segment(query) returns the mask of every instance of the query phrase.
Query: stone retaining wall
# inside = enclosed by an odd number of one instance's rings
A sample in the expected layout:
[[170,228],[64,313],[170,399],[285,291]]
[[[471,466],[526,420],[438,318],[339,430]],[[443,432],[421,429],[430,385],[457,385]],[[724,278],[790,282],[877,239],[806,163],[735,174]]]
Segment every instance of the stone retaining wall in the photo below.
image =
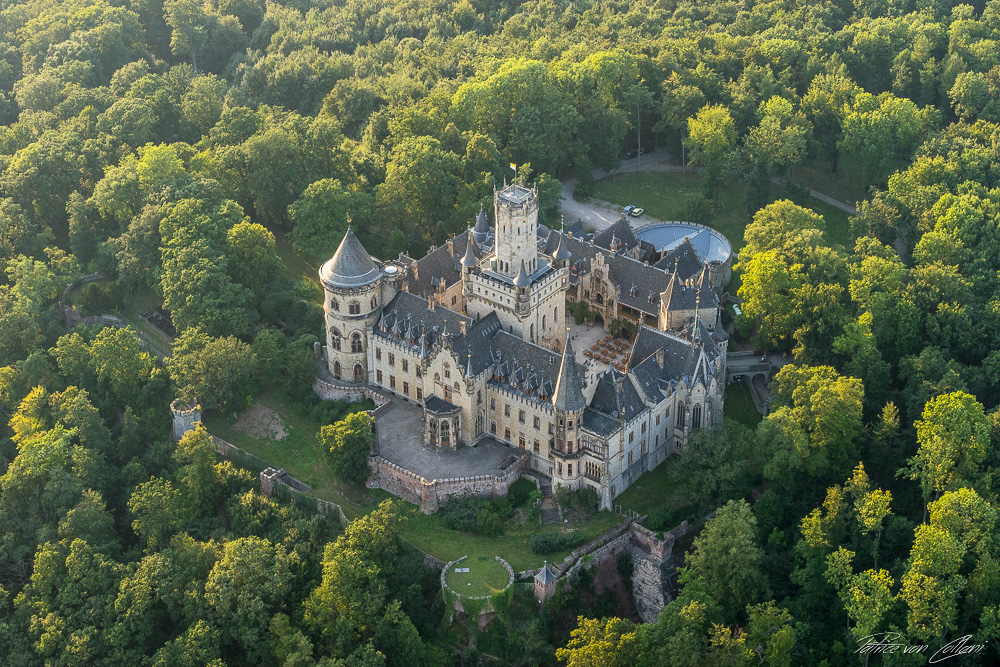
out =
[[372,390],[366,386],[339,386],[325,381],[317,377],[314,381],[313,390],[322,400],[344,400],[350,402],[357,402],[367,398],[375,402],[376,408],[367,412],[373,417],[380,413],[390,404],[390,400],[385,396]]
[[399,466],[379,456],[374,456],[369,459],[371,474],[368,484],[369,488],[379,488],[416,505],[426,514],[431,514],[437,511],[442,503],[453,497],[465,497],[476,496],[496,498],[506,497],[510,486],[528,469],[529,457],[525,456],[498,475],[484,475],[434,480],[429,480],[413,472]]

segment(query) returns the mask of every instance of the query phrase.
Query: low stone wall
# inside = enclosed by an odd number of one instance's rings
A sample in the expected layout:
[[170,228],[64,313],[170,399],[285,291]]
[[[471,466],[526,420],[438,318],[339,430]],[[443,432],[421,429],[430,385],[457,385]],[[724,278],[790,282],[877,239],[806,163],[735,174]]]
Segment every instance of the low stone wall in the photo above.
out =
[[357,402],[367,398],[373,401],[377,407],[367,412],[374,417],[390,404],[390,400],[383,395],[370,389],[366,386],[340,386],[324,381],[318,377],[314,379],[313,390],[322,400],[344,400],[350,402]]
[[369,488],[379,488],[416,505],[426,514],[431,514],[437,511],[442,503],[447,501],[449,497],[463,497],[478,496],[496,498],[506,497],[510,486],[528,469],[529,457],[525,455],[506,470],[497,475],[484,475],[434,480],[429,480],[411,471],[401,467],[379,456],[374,456],[369,459],[371,474],[368,484]]
[[[446,564],[441,573],[440,580],[446,605],[448,601],[446,592],[449,591],[457,597],[458,601],[463,599],[470,600],[488,600],[497,593],[481,596],[472,596],[464,595],[455,590],[448,585],[446,579],[448,571],[462,561],[467,559],[467,556],[463,556]],[[514,582],[515,574],[511,566],[505,560],[498,556],[494,556],[495,560],[503,566],[507,570],[509,577],[508,582],[500,592],[507,590]]]

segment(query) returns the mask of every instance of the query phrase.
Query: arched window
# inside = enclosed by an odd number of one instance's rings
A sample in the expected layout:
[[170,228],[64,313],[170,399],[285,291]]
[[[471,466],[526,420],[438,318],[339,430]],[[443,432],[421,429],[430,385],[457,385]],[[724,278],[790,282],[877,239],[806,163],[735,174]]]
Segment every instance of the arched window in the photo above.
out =
[[677,407],[678,409],[676,423],[676,428],[683,429],[685,425],[685,410],[683,405]]
[[701,427],[702,407],[699,405],[695,405],[692,411],[692,428],[696,429]]
[[354,381],[359,382],[364,379],[364,372],[362,367],[360,364],[356,364],[354,368]]
[[342,371],[341,365],[339,361],[335,361],[334,367],[333,371],[335,378],[340,379]]
[[373,296],[371,299],[370,306],[371,304],[371,310],[374,310],[377,306],[377,297]]
[[349,314],[360,314],[360,303],[356,301],[351,301],[349,304]]
[[603,304],[603,295],[598,292],[594,294],[594,300],[596,304],[601,305]]
[[362,352],[362,339],[360,333],[356,332],[351,335],[351,349],[352,353],[358,353]]
[[331,329],[331,338],[330,343],[333,349],[337,350],[341,350],[341,342],[342,336],[339,330],[335,329]]
[[335,299],[331,298],[330,304],[331,308],[335,311],[339,311],[339,301]]

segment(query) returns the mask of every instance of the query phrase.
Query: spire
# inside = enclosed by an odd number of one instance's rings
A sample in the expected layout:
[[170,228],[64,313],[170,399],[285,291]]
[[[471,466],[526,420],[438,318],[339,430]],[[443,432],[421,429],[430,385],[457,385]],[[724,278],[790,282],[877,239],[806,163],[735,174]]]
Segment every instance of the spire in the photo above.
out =
[[466,251],[461,263],[465,267],[474,267],[477,263],[472,249],[473,243],[473,235],[471,229],[467,237],[467,246]]
[[564,235],[560,234],[557,248],[552,258],[557,261],[567,261],[572,257],[568,249],[564,243]]
[[531,281],[526,270],[524,259],[522,257],[519,271],[514,280],[514,285],[517,287],[530,287]]
[[471,344],[467,346],[467,355],[466,378],[472,378],[473,376],[471,360]]
[[553,405],[557,410],[570,411],[580,410],[586,406],[586,402],[582,392],[580,378],[567,328],[566,343],[558,377],[553,396]]

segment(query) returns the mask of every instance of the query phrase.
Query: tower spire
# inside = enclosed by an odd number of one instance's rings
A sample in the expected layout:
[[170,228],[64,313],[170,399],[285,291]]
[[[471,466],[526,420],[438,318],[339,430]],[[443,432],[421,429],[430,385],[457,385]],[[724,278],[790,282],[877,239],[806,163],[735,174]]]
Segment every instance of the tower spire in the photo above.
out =
[[580,410],[586,406],[586,401],[582,392],[581,383],[571,343],[571,338],[569,334],[570,329],[567,327],[567,335],[558,377],[553,396],[553,405],[557,410],[570,411]]

